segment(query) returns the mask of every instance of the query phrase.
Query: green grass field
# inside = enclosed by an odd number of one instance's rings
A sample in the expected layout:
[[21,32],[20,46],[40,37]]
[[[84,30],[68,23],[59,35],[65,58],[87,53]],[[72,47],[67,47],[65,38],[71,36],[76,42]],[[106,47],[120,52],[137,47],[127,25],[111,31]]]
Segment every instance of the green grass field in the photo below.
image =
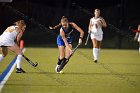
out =
[[[57,62],[58,52],[57,48],[26,48],[25,55],[27,55],[31,60],[36,61],[40,64],[37,66],[39,67],[35,68],[31,66],[23,59],[22,67],[25,69],[27,73],[23,74],[18,74],[14,71],[5,85],[2,91],[2,93],[139,93],[140,91],[140,55],[137,50],[128,50],[106,49],[101,49],[100,54],[99,63],[95,64],[93,61],[92,56],[92,49],[85,49],[79,48],[64,69],[64,74],[56,74],[54,69],[56,65]],[[13,53],[9,52],[9,54],[0,64],[0,72],[2,73],[3,71],[8,65],[14,57]]]

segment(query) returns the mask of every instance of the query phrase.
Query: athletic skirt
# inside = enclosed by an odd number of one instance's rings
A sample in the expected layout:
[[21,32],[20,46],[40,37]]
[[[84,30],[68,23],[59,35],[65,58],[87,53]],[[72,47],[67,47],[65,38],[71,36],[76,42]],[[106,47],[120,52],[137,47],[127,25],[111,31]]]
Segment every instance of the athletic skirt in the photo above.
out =
[[91,39],[96,39],[98,41],[102,41],[103,39],[103,34],[98,35],[91,33],[90,35]]
[[[58,34],[57,41],[57,45],[60,46],[65,46],[65,44],[61,36],[59,35]],[[71,37],[67,37],[67,41],[69,45],[70,44],[72,43],[72,35]]]
[[15,44],[16,43],[12,40],[4,40],[4,39],[0,37],[0,47],[3,46],[14,46]]

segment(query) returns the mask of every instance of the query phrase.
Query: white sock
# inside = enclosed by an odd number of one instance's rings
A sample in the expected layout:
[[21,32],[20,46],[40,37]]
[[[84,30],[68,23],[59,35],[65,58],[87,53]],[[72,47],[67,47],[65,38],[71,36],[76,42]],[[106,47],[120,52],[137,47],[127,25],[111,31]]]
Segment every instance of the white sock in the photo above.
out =
[[2,61],[4,57],[2,56],[4,55],[0,54],[0,63]]
[[17,68],[21,68],[21,65],[22,55],[18,55],[16,60],[17,66]]
[[98,60],[99,49],[97,48],[93,48],[93,54],[94,60]]
[[139,54],[140,52],[140,46],[139,48]]
[[100,49],[98,48],[96,49],[97,55],[97,60],[99,57],[99,53]]

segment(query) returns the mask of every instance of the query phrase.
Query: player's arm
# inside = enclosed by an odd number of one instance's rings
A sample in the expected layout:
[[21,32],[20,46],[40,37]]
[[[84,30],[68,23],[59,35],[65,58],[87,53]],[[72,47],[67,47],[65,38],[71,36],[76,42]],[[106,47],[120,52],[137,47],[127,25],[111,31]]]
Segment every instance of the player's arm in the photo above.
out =
[[138,26],[138,32],[140,32],[140,23]]
[[66,39],[65,34],[63,30],[62,31],[62,27],[60,30],[60,34],[66,46],[66,48],[67,46],[69,50],[72,51],[67,41],[67,37]]
[[82,44],[82,39],[84,35],[84,31],[78,26],[74,23],[72,22],[71,21],[72,26],[80,33],[79,42],[79,44]]
[[19,46],[19,43],[23,34],[23,31],[21,29],[17,28],[15,29],[18,30],[19,33],[18,34],[16,40],[16,41]]
[[91,19],[90,18],[88,29],[88,33],[91,33],[92,23]]
[[101,18],[101,23],[102,27],[107,27],[107,24],[105,20],[103,19],[105,18]]

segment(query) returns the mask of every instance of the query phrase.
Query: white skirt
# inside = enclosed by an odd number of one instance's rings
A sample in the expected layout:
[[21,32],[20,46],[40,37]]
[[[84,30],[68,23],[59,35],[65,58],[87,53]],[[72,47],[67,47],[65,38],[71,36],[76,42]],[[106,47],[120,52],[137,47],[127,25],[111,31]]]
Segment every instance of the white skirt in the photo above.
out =
[[8,41],[0,40],[0,46],[14,46],[15,44],[15,42],[13,41]]
[[96,39],[98,41],[102,41],[103,39],[103,34],[97,35],[96,35],[92,33],[90,35],[91,39]]

